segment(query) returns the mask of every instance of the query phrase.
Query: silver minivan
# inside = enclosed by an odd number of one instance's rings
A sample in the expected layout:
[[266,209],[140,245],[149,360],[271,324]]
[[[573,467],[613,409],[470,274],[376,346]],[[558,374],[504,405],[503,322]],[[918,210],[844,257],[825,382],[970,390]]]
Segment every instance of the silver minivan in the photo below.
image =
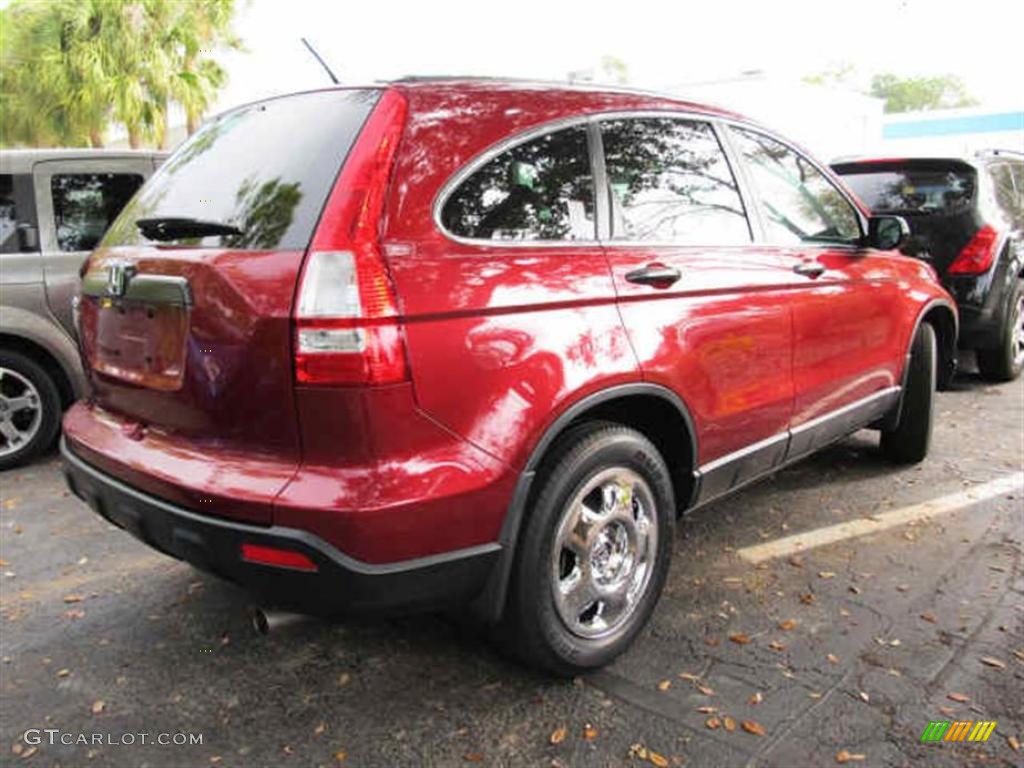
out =
[[83,393],[84,381],[75,338],[72,300],[78,289],[80,266],[127,202],[167,156],[162,152],[74,149],[0,150],[0,470],[22,463],[50,447],[58,433],[62,409]]

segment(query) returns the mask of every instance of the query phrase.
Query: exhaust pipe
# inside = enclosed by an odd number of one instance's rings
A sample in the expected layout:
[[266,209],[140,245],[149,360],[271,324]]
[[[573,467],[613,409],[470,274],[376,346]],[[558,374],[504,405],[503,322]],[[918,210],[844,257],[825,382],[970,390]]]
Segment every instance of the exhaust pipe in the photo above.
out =
[[305,622],[312,618],[304,614],[285,612],[257,606],[251,609],[251,620],[253,628],[258,635],[266,636],[272,631],[277,631],[285,627]]

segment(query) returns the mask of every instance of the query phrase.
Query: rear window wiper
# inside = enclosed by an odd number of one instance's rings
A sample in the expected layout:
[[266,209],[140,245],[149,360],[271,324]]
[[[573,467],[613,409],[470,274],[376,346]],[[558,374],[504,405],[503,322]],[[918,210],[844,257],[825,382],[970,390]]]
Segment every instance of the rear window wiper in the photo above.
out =
[[223,235],[229,235],[238,236],[243,234],[242,230],[230,224],[187,217],[156,217],[138,219],[135,223],[140,232],[149,240],[168,241],[184,238]]

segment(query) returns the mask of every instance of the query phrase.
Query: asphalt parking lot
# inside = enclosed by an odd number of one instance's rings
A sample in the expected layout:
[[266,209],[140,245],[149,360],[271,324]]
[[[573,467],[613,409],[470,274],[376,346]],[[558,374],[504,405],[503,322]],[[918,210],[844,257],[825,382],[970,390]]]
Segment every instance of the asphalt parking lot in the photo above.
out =
[[[1024,486],[1024,383],[990,386],[967,372],[940,398],[932,455],[920,466],[895,470],[876,455],[876,435],[865,431],[680,523],[671,573],[657,612],[633,648],[608,669],[574,681],[549,680],[503,660],[474,633],[444,617],[424,616],[377,622],[304,623],[261,638],[250,629],[243,592],[153,552],[100,520],[64,489],[56,457],[0,475],[0,550],[0,764],[69,766],[612,765],[904,766],[1022,765],[1024,734]],[[987,743],[920,743],[921,735],[930,721],[997,721]],[[952,502],[923,508],[933,517],[889,527],[893,511],[954,494]],[[822,528],[838,532],[838,540],[798,551],[786,541]],[[57,729],[71,744],[25,741],[27,729]],[[201,745],[153,744],[159,734],[201,734]],[[100,733],[103,744],[81,743]],[[806,535],[800,547],[820,541]]]

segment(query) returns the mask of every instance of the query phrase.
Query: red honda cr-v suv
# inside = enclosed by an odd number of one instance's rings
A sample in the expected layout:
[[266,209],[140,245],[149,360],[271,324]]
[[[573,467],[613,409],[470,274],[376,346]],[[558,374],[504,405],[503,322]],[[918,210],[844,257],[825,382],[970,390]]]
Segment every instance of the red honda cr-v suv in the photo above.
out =
[[213,120],[179,149],[127,207],[84,269],[78,323],[93,394],[66,414],[63,452],[69,486],[101,515],[161,551],[246,585],[267,600],[309,611],[420,609],[464,603],[497,625],[526,660],[560,674],[604,664],[629,645],[655,607],[669,564],[675,518],[866,425],[882,430],[882,452],[899,461],[918,461],[928,451],[936,367],[951,364],[957,331],[954,306],[928,266],[892,252],[906,231],[900,218],[869,217],[828,171],[790,143],[737,116],[663,97],[630,92],[470,80],[427,80],[299,94],[240,107]]

